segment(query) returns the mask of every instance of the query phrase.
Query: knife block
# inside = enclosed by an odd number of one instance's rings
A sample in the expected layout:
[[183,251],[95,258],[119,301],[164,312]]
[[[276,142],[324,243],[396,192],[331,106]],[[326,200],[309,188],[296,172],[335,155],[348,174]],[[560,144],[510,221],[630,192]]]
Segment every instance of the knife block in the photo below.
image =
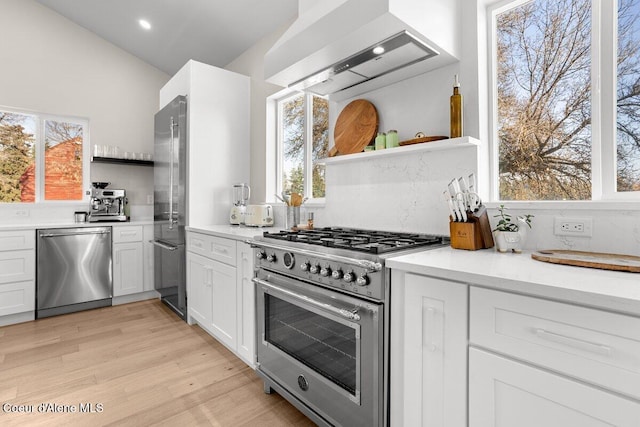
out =
[[483,205],[478,212],[467,211],[468,222],[454,222],[450,217],[450,241],[451,247],[456,249],[475,250],[494,247],[494,243],[491,229],[486,210]]

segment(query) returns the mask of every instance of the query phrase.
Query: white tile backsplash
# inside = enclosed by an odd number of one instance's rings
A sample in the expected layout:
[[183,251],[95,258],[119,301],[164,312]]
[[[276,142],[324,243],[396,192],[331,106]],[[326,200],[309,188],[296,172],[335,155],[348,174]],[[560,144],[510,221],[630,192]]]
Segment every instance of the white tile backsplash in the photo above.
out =
[[477,146],[471,146],[451,150],[414,152],[386,157],[367,158],[361,161],[342,163],[328,163],[326,169],[326,183],[327,187],[326,208],[322,215],[322,225],[328,225],[397,231],[442,234],[448,235],[448,210],[442,194],[451,179],[477,172],[478,152]]

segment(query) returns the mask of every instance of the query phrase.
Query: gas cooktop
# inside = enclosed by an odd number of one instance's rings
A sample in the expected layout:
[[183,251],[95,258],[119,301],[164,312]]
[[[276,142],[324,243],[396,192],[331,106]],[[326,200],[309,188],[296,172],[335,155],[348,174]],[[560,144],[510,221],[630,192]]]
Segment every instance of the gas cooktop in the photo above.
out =
[[268,232],[263,233],[264,238],[336,248],[352,250],[372,254],[380,254],[432,245],[441,245],[446,242],[447,237],[435,235],[406,233],[400,232],[390,232],[337,227],[325,227],[311,230]]

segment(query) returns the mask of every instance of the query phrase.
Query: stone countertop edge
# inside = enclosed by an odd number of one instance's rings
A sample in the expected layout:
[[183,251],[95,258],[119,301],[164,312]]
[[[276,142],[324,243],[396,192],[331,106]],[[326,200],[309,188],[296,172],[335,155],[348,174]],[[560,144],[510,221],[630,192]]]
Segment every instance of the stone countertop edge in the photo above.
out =
[[227,224],[223,225],[188,226],[187,226],[185,231],[196,232],[224,238],[228,238],[241,241],[247,240],[257,236],[261,236],[265,231],[272,232],[280,231],[280,229],[276,227],[249,227],[238,225],[232,225]]
[[136,220],[132,221],[112,221],[90,222],[77,223],[73,222],[47,223],[21,224],[1,225],[0,227],[0,231],[8,231],[38,229],[67,228],[89,227],[110,226],[136,226],[153,225],[154,221],[152,220]]
[[623,272],[554,264],[531,259],[531,251],[524,251],[520,254],[512,253],[499,253],[492,249],[473,251],[460,250],[447,247],[391,257],[386,260],[386,266],[393,269],[455,281],[477,286],[551,299],[640,316],[640,273]]

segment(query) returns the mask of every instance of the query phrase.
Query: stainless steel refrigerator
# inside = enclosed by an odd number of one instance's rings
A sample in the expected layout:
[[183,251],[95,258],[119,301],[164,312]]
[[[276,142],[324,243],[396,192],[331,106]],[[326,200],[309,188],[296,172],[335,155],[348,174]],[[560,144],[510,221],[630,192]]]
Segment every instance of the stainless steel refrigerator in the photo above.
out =
[[187,160],[187,97],[178,96],[155,115],[154,172],[154,272],[155,289],[161,294],[162,301],[183,319],[186,319],[187,307],[185,257],[186,198]]

